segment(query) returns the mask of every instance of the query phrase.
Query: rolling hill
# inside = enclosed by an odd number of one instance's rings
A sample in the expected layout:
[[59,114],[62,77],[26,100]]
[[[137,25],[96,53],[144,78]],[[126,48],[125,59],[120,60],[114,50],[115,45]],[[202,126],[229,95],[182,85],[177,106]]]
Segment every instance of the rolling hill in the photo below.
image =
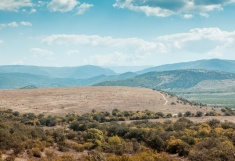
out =
[[[177,97],[173,97],[165,93],[162,93],[156,90],[141,88],[119,87],[80,87],[78,88],[64,88],[42,89],[32,89],[10,90],[5,90],[7,91],[0,90],[0,96],[1,100],[0,107],[2,109],[13,109],[14,111],[18,111],[22,113],[28,113],[30,112],[38,114],[53,115],[65,115],[69,113],[77,113],[82,114],[90,112],[94,109],[97,111],[105,111],[112,112],[112,110],[116,108],[122,110],[135,111],[140,110],[138,111],[150,110],[156,112],[161,112],[166,113],[177,114],[180,112],[185,113],[186,111],[190,111],[195,113],[200,109],[188,104],[183,104],[179,102]],[[199,110],[204,113],[211,111],[211,108],[203,107]],[[220,113],[219,109],[216,110]],[[174,101],[174,105],[172,104]]]
[[156,72],[151,72],[136,76],[132,78],[124,80],[114,81],[110,81],[102,82],[95,85],[98,86],[122,86],[139,87],[143,87],[163,90],[177,95],[184,98],[188,99],[188,100],[206,104],[212,106],[224,106],[234,108],[235,102],[234,98],[235,94],[235,74],[226,72],[205,70],[194,70],[180,70]]
[[201,70],[196,70],[193,69],[189,70],[177,70],[169,71],[155,72],[151,72],[140,75],[138,75],[133,78],[128,79],[124,80],[114,81],[108,81],[96,84],[98,86],[126,86],[143,87],[161,89],[184,89],[191,88],[195,86],[199,83],[206,80],[218,80],[235,79],[235,75],[234,73],[230,73],[217,71]]
[[202,60],[187,62],[173,64],[169,64],[153,67],[142,70],[137,72],[137,74],[142,74],[153,71],[166,71],[184,69],[196,69],[213,70],[217,70],[222,71],[235,73],[235,60],[227,60],[215,59],[211,59],[209,60]]
[[[77,67],[50,67],[28,66],[17,65],[13,66],[0,66],[0,89],[12,89],[23,88],[29,86],[33,86],[37,88],[64,87],[84,86],[99,85],[131,86],[138,87],[144,87],[162,89],[190,89],[194,90],[204,89],[204,86],[213,85],[215,81],[217,86],[210,86],[211,91],[217,89],[217,87],[222,86],[230,89],[234,89],[232,84],[232,87],[227,84],[235,79],[234,75],[235,69],[235,61],[229,60],[212,59],[210,60],[202,60],[191,62],[172,64],[149,68],[136,73],[132,72],[129,72],[121,74],[117,74],[110,69],[89,65]],[[217,82],[221,80],[229,80],[222,82]],[[117,67],[117,69],[122,69],[122,67]],[[212,69],[216,70],[218,71],[212,71]],[[224,71],[229,71],[230,73]],[[181,70],[174,70],[179,69]]]

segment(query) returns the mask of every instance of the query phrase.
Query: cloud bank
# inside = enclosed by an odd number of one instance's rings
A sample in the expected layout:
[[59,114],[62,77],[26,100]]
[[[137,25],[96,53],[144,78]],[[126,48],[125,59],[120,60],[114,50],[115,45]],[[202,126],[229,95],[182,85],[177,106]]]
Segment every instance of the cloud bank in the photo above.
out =
[[50,11],[55,12],[63,12],[63,13],[67,12],[72,11],[76,8],[77,9],[77,13],[75,14],[80,15],[81,15],[85,13],[87,11],[92,7],[94,6],[93,4],[83,3],[81,4],[79,1],[75,0],[51,0],[53,1],[49,2],[47,6]]
[[130,11],[142,12],[148,16],[152,16],[165,17],[177,14],[185,15],[186,13],[186,18],[189,17],[189,14],[198,14],[203,16],[209,16],[205,13],[216,10],[222,10],[224,6],[235,2],[234,0],[183,0],[116,0],[115,4],[112,6],[119,8],[132,10]]
[[227,54],[235,50],[235,31],[230,32],[228,31],[224,31],[218,28],[194,28],[187,32],[160,36],[151,41],[147,41],[143,39],[137,38],[121,38],[105,37],[97,35],[68,35],[64,34],[58,35],[52,35],[44,37],[40,40],[44,43],[51,46],[58,46],[73,49],[69,52],[66,52],[66,54],[71,56],[79,50],[79,55],[83,55],[83,53],[89,53],[83,60],[84,64],[105,65],[114,65],[133,64],[144,59],[148,59],[151,57],[161,57],[161,55],[184,54],[190,55],[195,54],[208,57],[220,57],[225,54]]
[[78,9],[77,14],[80,15],[84,14],[84,13],[92,7],[95,5],[92,4],[85,3],[81,4],[79,7],[78,5]]
[[49,2],[47,6],[50,11],[57,12],[55,11],[63,12],[67,12],[73,10],[75,6],[79,4],[80,3],[76,0],[51,0],[53,1]]

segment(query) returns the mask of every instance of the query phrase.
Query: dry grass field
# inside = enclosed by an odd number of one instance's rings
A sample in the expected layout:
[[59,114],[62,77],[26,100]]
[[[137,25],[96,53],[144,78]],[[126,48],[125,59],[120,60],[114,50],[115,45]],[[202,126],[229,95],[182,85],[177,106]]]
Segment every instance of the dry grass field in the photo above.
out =
[[[0,91],[0,109],[13,109],[14,111],[18,111],[22,113],[27,113],[32,112],[38,114],[43,113],[47,115],[65,115],[69,113],[76,113],[80,114],[84,113],[89,112],[93,109],[100,111],[111,111],[116,108],[123,110],[131,110],[135,111],[140,110],[149,110],[157,112],[176,114],[180,112],[185,113],[183,112],[190,111],[196,113],[196,111],[201,111],[205,113],[212,110],[210,107],[201,108],[197,107],[193,107],[189,105],[184,105],[176,103],[177,98],[167,95],[151,89],[143,88],[117,87],[81,87],[77,88],[39,89],[15,90],[4,90]],[[170,104],[175,101],[176,105],[172,105]],[[217,109],[218,113],[221,110]]]

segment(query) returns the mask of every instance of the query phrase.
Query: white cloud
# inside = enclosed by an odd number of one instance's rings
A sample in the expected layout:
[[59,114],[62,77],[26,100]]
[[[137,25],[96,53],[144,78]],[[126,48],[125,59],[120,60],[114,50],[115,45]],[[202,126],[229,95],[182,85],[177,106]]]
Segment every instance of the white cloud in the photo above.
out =
[[64,35],[53,35],[46,37],[42,39],[43,42],[49,44],[68,45],[78,45],[95,47],[102,46],[113,47],[115,48],[120,47],[133,48],[138,51],[143,52],[153,51],[160,52],[165,52],[165,48],[163,44],[155,42],[146,41],[142,39],[136,38],[120,38],[104,37],[96,35],[90,35],[92,36],[86,35],[68,35],[62,34]]
[[36,13],[38,11],[36,9],[32,8],[30,10],[22,9],[22,12],[29,14]]
[[76,0],[51,0],[53,1],[49,2],[47,6],[50,11],[57,12],[65,12],[72,11],[77,4],[78,6],[79,2]]
[[77,14],[80,15],[84,14],[84,13],[92,7],[95,6],[93,4],[83,3],[82,4],[78,6],[78,9]]
[[[164,44],[158,42],[150,41],[146,41],[142,39],[136,38],[120,38],[104,37],[96,35],[67,35],[53,35],[42,38],[42,42],[52,46],[57,45],[64,48],[70,48],[72,47],[76,49],[81,53],[79,56],[84,57],[83,53],[87,53],[87,57],[89,54],[89,58],[85,58],[84,61],[89,64],[96,64],[100,65],[111,64],[115,65],[115,63],[124,65],[126,63],[134,62],[138,60],[143,59],[153,54],[165,53],[167,49],[165,48]],[[71,56],[71,51],[66,53]]]
[[16,22],[12,22],[7,25],[10,27],[18,27],[18,24]]
[[33,25],[29,22],[22,21],[20,24],[23,26],[31,26]]
[[54,53],[48,50],[43,49],[39,48],[32,48],[31,47],[30,52],[32,52],[34,56],[50,56],[54,55]]
[[18,27],[19,25],[24,26],[31,26],[33,25],[29,22],[23,21],[19,23],[15,22],[11,22],[7,24],[0,24],[0,29],[3,29],[7,27]]
[[0,40],[0,44],[4,43],[4,41],[2,40]]
[[29,14],[36,13],[38,11],[36,9],[32,8],[29,13]]
[[10,22],[12,23],[4,24],[0,24],[0,29],[2,29],[8,27],[18,27],[18,24],[15,22]]
[[224,54],[226,54],[227,50],[232,47],[235,46],[235,31],[230,32],[221,30],[222,29],[216,28],[195,28],[186,33],[182,33],[169,35],[162,36],[157,38],[157,41],[159,41],[166,45],[168,47],[168,51],[177,52],[176,50],[189,52],[200,53],[206,54],[212,56],[220,56]]
[[189,19],[193,18],[193,14],[184,14],[183,17],[185,19]]
[[38,1],[36,4],[37,7],[39,7],[43,6],[48,2]]
[[[137,38],[115,38],[107,36],[91,35],[64,35],[66,34],[48,36],[41,38],[42,42],[55,48],[61,47],[59,48],[69,49],[73,48],[73,50],[65,50],[64,54],[70,55],[77,54],[79,50],[79,57],[83,59],[84,64],[105,65],[112,65],[139,64],[144,61],[148,62],[147,59],[157,59],[157,57],[168,57],[165,55],[175,55],[175,57],[184,55],[189,57],[195,55],[202,57],[219,57],[223,56],[227,54],[232,54],[235,50],[235,31],[224,31],[218,28],[195,28],[186,32],[168,35],[164,35],[156,38],[155,40],[149,41],[143,39]],[[153,60],[150,61],[154,62]]]
[[126,8],[130,10],[139,12],[143,12],[148,16],[155,16],[164,17],[169,16],[173,14],[173,12],[169,10],[160,8],[161,7],[153,7],[146,5],[139,6],[132,4],[134,3],[130,0],[116,0],[116,2],[113,6],[118,8],[122,8],[122,9]]
[[231,32],[225,31],[223,31],[218,28],[194,28],[196,29],[191,29],[189,32],[185,33],[181,33],[169,35],[162,36],[158,37],[158,40],[165,41],[178,42],[178,44],[179,44],[191,41],[195,41],[199,40],[206,39],[213,41],[233,42],[234,41],[235,31]]
[[7,11],[13,11],[17,12],[18,10],[19,9],[25,7],[29,7],[33,6],[33,4],[31,0],[0,0],[0,10]]
[[125,8],[133,11],[146,13],[145,14],[148,16],[152,16],[165,17],[177,14],[183,15],[188,14],[196,14],[205,13],[216,10],[223,10],[223,6],[230,4],[235,2],[234,0],[220,0],[212,1],[204,0],[206,1],[200,0],[192,0],[188,1],[184,0],[136,0],[116,0],[115,4],[113,6],[118,8],[125,9]]

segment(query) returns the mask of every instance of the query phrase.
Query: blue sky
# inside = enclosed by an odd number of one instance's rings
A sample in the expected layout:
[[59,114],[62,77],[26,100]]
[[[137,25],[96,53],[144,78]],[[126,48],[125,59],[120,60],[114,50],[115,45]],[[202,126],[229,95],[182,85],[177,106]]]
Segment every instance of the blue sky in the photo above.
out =
[[0,0],[0,65],[11,65],[15,64],[26,65],[49,66],[78,66],[88,64],[103,66],[132,66],[157,65],[195,60],[216,58],[225,59],[235,59],[235,0],[125,0],[46,0],[42,1],[32,0]]

